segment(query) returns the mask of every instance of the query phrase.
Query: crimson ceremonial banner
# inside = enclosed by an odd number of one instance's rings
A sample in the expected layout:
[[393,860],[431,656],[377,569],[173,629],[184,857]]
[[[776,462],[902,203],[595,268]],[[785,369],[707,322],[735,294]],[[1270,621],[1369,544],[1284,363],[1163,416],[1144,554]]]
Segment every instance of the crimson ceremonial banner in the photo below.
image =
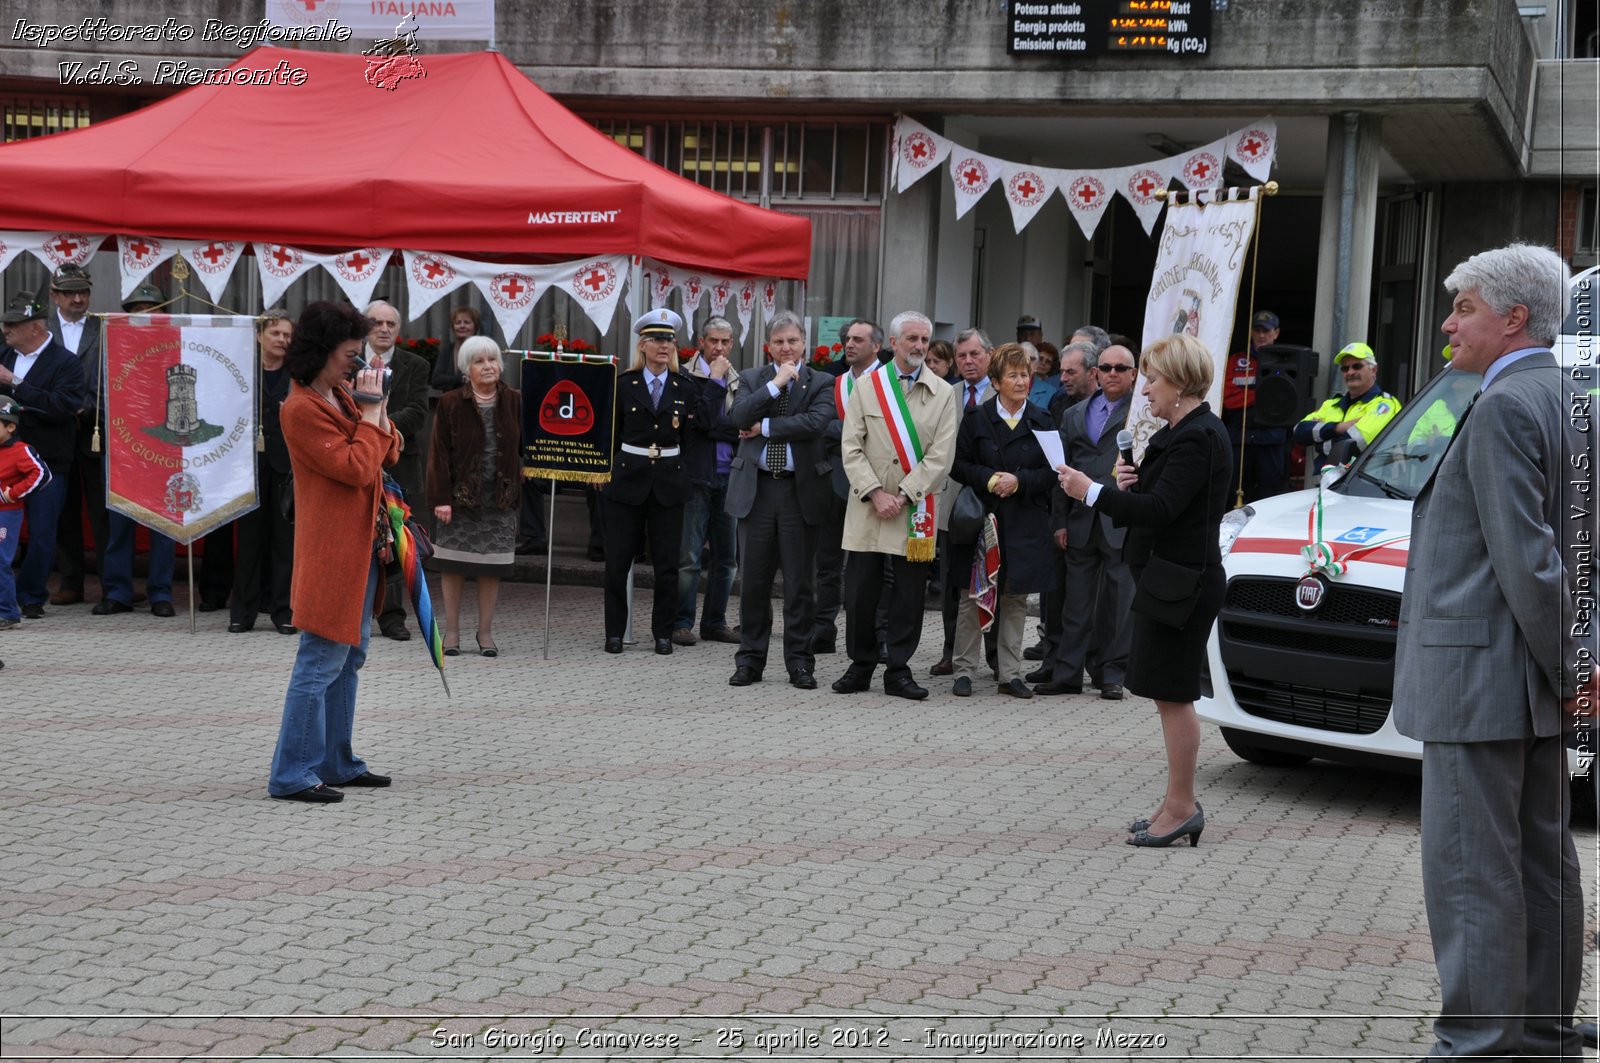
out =
[[103,397],[107,430],[105,441],[109,507],[185,545],[257,506],[255,445],[257,431],[255,318],[240,316],[114,314],[104,316]]

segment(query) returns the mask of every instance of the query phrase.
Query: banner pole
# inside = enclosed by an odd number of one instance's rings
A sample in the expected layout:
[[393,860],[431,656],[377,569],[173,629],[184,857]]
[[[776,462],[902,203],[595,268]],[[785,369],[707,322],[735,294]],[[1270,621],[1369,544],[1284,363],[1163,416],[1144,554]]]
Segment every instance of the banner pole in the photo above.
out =
[[553,567],[553,548],[555,505],[557,480],[553,475],[549,480],[550,488],[549,509],[546,527],[546,563],[545,624],[543,658],[548,661],[550,641],[550,622]]
[[185,544],[186,550],[186,563],[189,597],[188,609],[189,613],[191,635],[197,634],[195,575],[193,543]]

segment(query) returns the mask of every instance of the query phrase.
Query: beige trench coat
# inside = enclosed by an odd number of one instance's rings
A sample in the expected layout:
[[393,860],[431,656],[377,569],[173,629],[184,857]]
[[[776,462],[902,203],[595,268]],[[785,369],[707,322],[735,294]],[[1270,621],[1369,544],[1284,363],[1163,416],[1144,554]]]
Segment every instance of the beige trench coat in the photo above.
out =
[[875,488],[901,492],[914,502],[943,488],[952,467],[960,415],[954,388],[928,371],[920,372],[907,395],[907,404],[924,449],[923,459],[908,476],[901,466],[873,386],[865,381],[852,391],[841,429],[842,458],[852,497],[847,507],[842,545],[845,550],[905,556],[907,537],[907,513],[891,520],[881,520],[867,498]]

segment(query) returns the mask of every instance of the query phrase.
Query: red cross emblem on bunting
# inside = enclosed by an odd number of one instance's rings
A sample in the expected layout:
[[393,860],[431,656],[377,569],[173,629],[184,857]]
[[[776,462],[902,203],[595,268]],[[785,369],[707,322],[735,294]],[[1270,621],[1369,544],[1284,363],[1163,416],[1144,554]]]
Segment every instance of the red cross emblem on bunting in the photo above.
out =
[[1150,169],[1141,169],[1131,174],[1127,182],[1127,192],[1131,200],[1137,205],[1144,206],[1155,202],[1154,193],[1165,187],[1166,181],[1157,171]]
[[1190,156],[1183,167],[1183,174],[1186,184],[1193,186],[1213,187],[1221,184],[1221,166],[1217,157],[1209,152],[1201,151]]
[[935,143],[932,137],[925,133],[918,131],[906,137],[903,150],[903,160],[909,164],[920,169],[929,165],[935,154]]
[[411,263],[411,272],[413,280],[419,285],[430,290],[440,290],[450,285],[455,279],[455,270],[448,263],[434,256],[423,255],[414,257]]
[[1023,170],[1013,175],[1007,184],[1007,196],[1019,206],[1032,207],[1041,202],[1045,195],[1046,183],[1037,172]]
[[579,268],[574,275],[572,289],[580,298],[590,302],[600,302],[609,297],[616,287],[617,279],[617,271],[611,264],[602,260],[597,260]]
[[983,162],[975,158],[968,158],[959,162],[956,166],[955,171],[960,182],[969,192],[975,192],[986,187],[990,180],[987,168]]
[[1075,210],[1092,210],[1104,204],[1107,194],[1105,184],[1096,177],[1086,175],[1078,178],[1069,186],[1068,201]]
[[1271,135],[1261,130],[1253,129],[1241,135],[1237,143],[1236,151],[1242,157],[1253,161],[1264,157],[1270,150],[1272,143]]

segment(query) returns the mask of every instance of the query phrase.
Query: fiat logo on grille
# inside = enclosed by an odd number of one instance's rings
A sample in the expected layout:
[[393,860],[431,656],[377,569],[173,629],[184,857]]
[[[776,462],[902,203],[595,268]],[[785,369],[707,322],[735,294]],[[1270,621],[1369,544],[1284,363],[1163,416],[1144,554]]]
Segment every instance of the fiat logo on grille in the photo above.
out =
[[1300,610],[1308,614],[1316,612],[1322,606],[1327,590],[1327,584],[1320,575],[1311,574],[1304,577],[1297,583],[1295,591],[1295,603]]

